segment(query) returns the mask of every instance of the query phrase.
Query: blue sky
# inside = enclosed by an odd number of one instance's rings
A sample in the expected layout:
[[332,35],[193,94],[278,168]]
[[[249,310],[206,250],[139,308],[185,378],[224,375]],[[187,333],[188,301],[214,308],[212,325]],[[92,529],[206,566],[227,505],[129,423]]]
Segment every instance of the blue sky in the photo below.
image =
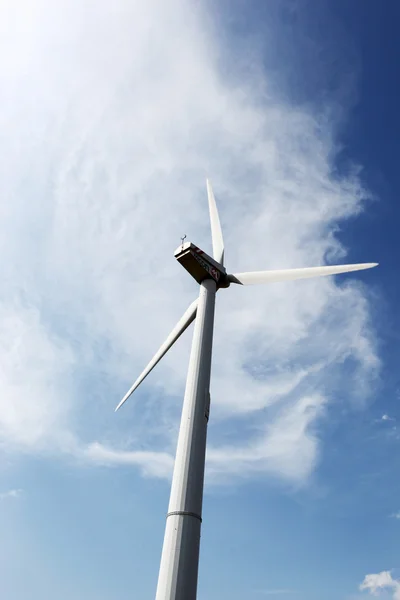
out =
[[218,296],[198,600],[279,598],[353,600],[377,593],[384,598],[400,598],[400,561],[398,547],[400,520],[399,448],[398,283],[394,264],[399,254],[397,161],[399,153],[397,3],[356,0],[198,3],[178,0],[96,2],[29,3],[21,0],[1,4],[0,100],[1,200],[0,385],[0,593],[6,600],[154,598],[191,334],[187,333],[118,414],[114,407],[196,294],[196,287],[174,261],[173,252],[183,233],[206,250],[210,248],[205,176],[212,178],[224,230],[227,267],[233,271],[304,266],[341,262],[379,261],[378,269],[340,278],[225,291]]

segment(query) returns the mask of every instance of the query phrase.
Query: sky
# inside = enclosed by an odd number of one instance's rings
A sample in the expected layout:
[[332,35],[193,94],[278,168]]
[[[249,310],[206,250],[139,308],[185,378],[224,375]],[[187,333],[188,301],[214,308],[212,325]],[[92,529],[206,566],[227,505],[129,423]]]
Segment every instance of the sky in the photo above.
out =
[[39,1],[7,0],[0,5],[0,277],[0,595],[7,600],[154,598],[192,333],[189,329],[119,412],[113,413],[116,405],[197,294],[196,284],[172,257],[183,235],[207,251],[211,249],[205,179],[212,180],[224,234],[226,267],[233,272],[354,262],[380,262],[377,269],[329,278],[219,291],[217,299],[198,600],[282,598],[302,600],[360,600],[373,596],[400,599],[399,368],[399,287],[395,264],[399,253],[398,165],[400,130],[398,76],[398,2],[365,0],[199,1],[189,0]]

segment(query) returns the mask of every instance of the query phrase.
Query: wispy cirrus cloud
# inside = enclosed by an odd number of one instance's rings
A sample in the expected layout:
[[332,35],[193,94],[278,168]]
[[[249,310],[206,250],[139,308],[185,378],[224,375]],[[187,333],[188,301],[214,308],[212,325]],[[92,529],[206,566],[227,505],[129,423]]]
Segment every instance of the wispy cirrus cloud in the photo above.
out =
[[139,451],[119,451],[95,442],[88,445],[83,452],[84,456],[90,461],[99,465],[106,466],[111,466],[132,465],[140,468],[142,472],[145,476],[151,476],[169,479],[172,473],[174,458],[169,454],[161,452]]
[[[341,178],[335,173],[335,122],[275,96],[256,56],[246,81],[237,79],[234,64],[220,65],[220,45],[201,6],[183,0],[139,2],[56,3],[43,0],[32,6],[20,0],[0,6],[0,23],[9,23],[1,38],[0,71],[1,178],[4,201],[0,213],[1,276],[4,284],[0,296],[0,444],[10,452],[33,451],[75,454],[95,464],[133,464],[150,475],[168,477],[172,465],[190,338],[187,334],[145,382],[125,410],[114,417],[113,407],[196,294],[196,288],[171,256],[183,232],[206,249],[210,246],[204,179],[211,176],[221,213],[229,270],[299,267],[345,257],[346,250],[335,237],[339,222],[359,214],[367,196],[356,170]],[[211,414],[219,439],[210,432],[209,473],[230,478],[271,473],[297,483],[305,482],[318,461],[320,442],[316,426],[330,400],[343,389],[342,368],[346,368],[346,397],[350,400],[366,398],[379,368],[365,287],[348,277],[339,283],[332,279],[231,290],[218,295]]]

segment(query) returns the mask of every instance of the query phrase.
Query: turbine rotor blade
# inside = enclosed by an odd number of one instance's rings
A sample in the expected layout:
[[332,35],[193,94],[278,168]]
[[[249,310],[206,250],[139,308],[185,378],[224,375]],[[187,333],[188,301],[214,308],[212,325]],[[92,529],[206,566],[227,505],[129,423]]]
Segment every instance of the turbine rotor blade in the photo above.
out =
[[279,282],[325,276],[367,269],[375,267],[379,263],[363,263],[361,264],[356,264],[332,266],[328,266],[304,268],[282,270],[266,271],[258,271],[232,274],[228,275],[228,280],[232,283],[243,285],[250,285]]
[[147,376],[186,329],[193,321],[195,319],[197,310],[198,300],[196,299],[189,307],[186,311],[170,334],[137,379],[129,390],[125,395],[116,408],[115,412],[119,409]]
[[207,188],[209,208],[210,215],[211,229],[213,252],[213,258],[222,265],[224,264],[224,245],[221,226],[217,207],[213,191],[211,186],[211,182],[207,178]]

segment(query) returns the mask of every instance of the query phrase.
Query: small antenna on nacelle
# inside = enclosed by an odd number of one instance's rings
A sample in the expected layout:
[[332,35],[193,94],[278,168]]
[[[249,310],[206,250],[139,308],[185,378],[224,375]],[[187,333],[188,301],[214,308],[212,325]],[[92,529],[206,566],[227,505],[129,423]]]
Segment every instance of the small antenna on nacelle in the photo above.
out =
[[183,249],[184,243],[184,241],[186,238],[187,237],[186,234],[182,237],[181,238],[181,249]]

